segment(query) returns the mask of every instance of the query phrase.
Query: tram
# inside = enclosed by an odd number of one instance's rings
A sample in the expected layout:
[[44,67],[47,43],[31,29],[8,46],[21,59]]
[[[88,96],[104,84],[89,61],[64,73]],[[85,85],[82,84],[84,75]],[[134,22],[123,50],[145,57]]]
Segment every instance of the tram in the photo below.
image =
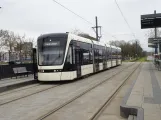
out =
[[102,43],[94,40],[92,40],[82,37],[69,33],[50,33],[52,34],[47,34],[39,36],[37,40],[37,62],[38,68],[37,79],[40,81],[57,81],[74,80],[83,76],[105,70],[116,66],[121,65],[121,48]]

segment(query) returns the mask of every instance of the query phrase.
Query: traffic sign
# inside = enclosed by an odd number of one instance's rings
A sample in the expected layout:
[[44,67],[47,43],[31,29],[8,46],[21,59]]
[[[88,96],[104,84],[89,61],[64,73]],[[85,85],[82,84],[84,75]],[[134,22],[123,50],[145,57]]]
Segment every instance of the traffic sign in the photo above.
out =
[[141,29],[152,28],[161,27],[161,13],[157,13],[159,14],[153,14],[141,15]]
[[150,38],[148,39],[148,43],[153,43],[154,44],[161,43],[161,37],[157,37],[159,38]]
[[152,43],[148,43],[148,47],[157,48],[158,46],[157,45]]

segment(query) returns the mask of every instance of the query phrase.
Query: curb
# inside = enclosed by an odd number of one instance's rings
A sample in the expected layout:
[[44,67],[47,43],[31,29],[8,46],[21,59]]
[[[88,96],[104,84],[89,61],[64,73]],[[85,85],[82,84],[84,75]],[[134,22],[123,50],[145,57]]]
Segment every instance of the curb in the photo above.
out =
[[28,85],[33,84],[38,82],[35,80],[29,80],[31,81],[27,81],[19,83],[9,85],[1,87],[0,88],[0,93],[11,90],[22,87]]
[[127,92],[124,98],[123,99],[123,100],[120,106],[120,115],[123,117],[127,118],[130,116],[128,115],[132,115],[136,116],[136,120],[144,120],[144,109],[140,107],[136,107],[128,106],[126,104],[129,97],[135,84],[137,80],[137,78],[132,84],[131,86]]

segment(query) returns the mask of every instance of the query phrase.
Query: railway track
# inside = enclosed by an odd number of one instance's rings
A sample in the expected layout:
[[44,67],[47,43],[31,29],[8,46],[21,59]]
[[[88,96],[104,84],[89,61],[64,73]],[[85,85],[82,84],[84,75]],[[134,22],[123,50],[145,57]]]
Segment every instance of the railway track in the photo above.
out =
[[99,109],[91,118],[90,120],[98,120],[98,119],[102,114],[105,109],[110,103],[116,95],[124,85],[127,81],[138,68],[141,64],[141,62],[129,75],[125,78],[123,82],[120,83],[120,84],[114,91],[110,96],[109,98]]
[[[61,85],[53,85],[50,87],[47,86],[46,88],[42,89],[39,90],[35,92],[35,91],[25,95],[25,94],[19,96],[13,99],[3,100],[2,101],[0,97],[0,106],[13,102],[27,97],[31,96],[35,94],[39,94],[38,93],[46,91],[57,87]],[[37,85],[24,89],[23,90],[32,89],[30,88],[35,89],[37,88],[35,87],[42,87],[42,85],[41,84],[37,84]],[[2,95],[0,95],[2,98],[4,95],[8,95],[6,94]],[[23,91],[21,90],[17,90],[19,91],[14,91],[14,92]],[[7,94],[13,94],[13,92],[10,93]]]
[[[45,88],[43,88],[44,84],[38,83],[35,84],[30,86],[26,86],[23,88],[13,89],[15,90],[5,92],[0,94],[0,106],[16,101],[24,98],[29,97],[36,94],[52,89],[54,89],[59,86],[64,85],[64,83],[62,84],[59,82],[55,82],[57,83],[53,85],[48,87],[47,85]],[[128,68],[126,67],[123,68],[119,71],[123,71],[121,70]],[[4,97],[7,96],[7,99],[2,98]],[[37,91],[35,90],[37,87],[38,89]],[[33,91],[28,93],[28,91],[31,91],[31,90]],[[14,98],[12,94],[16,94],[14,96]],[[134,62],[132,65],[135,64]],[[113,71],[114,70],[110,71],[113,72]],[[42,88],[42,89],[39,88],[43,87]],[[78,82],[80,81],[75,81]],[[64,82],[67,83],[69,82]],[[101,82],[100,84],[102,84]],[[19,93],[21,94],[18,94]]]
[[[129,64],[125,64],[119,67],[112,69],[108,71],[102,72],[98,74],[93,75],[84,79],[73,82],[69,84],[64,85],[58,85],[61,87],[56,87],[52,86],[53,88],[44,91],[41,89],[39,89],[41,91],[37,92],[35,91],[31,93],[27,94],[28,93],[30,89],[25,89],[21,91],[21,89],[20,88],[18,92],[14,91],[9,91],[12,92],[1,96],[0,98],[1,105],[0,106],[0,117],[4,120],[11,120],[10,116],[11,116],[13,120],[21,119],[25,120],[32,119],[39,119],[43,116],[50,113],[52,114],[51,111],[55,110],[59,111],[62,108],[76,100],[82,96],[88,93],[96,88],[100,85],[100,86],[107,81],[112,81],[112,78],[123,71],[136,65],[134,64],[136,63],[131,63]],[[18,96],[14,95],[17,93],[22,93]],[[31,88],[33,89],[35,88],[36,90],[36,87],[32,86]],[[1,98],[3,98],[5,97],[8,99],[4,99],[2,100]],[[38,88],[42,86],[44,85],[40,85]],[[88,90],[88,92],[84,92]],[[79,97],[77,98],[74,97]],[[5,113],[7,112],[8,114]]]
[[[47,120],[45,119],[49,120],[47,118],[58,111],[62,109],[66,106],[78,99],[80,98],[89,92],[96,88],[104,83],[105,83],[109,80],[116,76],[128,68],[131,67],[137,63],[135,63],[131,65],[126,67],[127,68],[124,68],[113,75],[107,79],[105,79],[102,81],[93,86],[81,93],[77,95],[71,99],[67,101],[63,104],[62,104],[59,106],[55,108],[49,112],[43,115],[36,120]],[[126,81],[138,67],[140,65],[137,65],[130,75],[127,76],[124,81],[120,83],[118,87],[114,90],[114,92],[110,97],[99,109],[92,117],[90,120],[95,120],[98,116],[101,111],[106,105],[107,104],[108,104],[111,99],[112,101],[112,98],[119,90]]]
[[39,83],[35,83],[35,84],[24,86],[26,87],[22,87],[15,89],[11,90],[0,93],[0,96],[2,96],[16,92],[23,91],[21,90],[25,90],[41,85]]

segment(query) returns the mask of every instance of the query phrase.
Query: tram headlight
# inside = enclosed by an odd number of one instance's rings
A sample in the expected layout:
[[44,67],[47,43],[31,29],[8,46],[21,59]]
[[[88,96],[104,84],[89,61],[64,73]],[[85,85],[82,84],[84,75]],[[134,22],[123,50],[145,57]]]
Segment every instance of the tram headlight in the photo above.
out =
[[39,70],[39,72],[44,72],[44,70]]
[[59,70],[58,68],[57,72],[61,72],[60,68]]

